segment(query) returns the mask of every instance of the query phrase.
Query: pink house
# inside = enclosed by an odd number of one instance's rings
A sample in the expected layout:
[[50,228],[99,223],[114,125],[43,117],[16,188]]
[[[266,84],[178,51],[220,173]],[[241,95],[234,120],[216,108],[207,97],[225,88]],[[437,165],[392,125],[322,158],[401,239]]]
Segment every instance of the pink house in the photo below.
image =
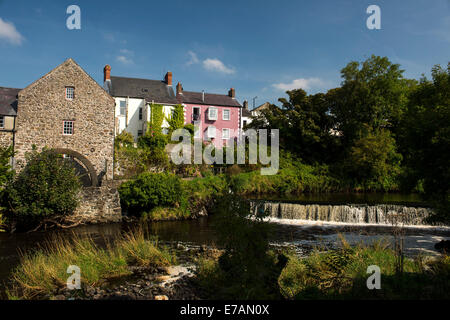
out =
[[184,107],[186,124],[193,124],[195,128],[195,133],[194,138],[201,139],[204,141],[211,141],[217,147],[225,146],[238,138],[240,133],[241,127],[242,107],[235,97],[235,92],[234,88],[229,89],[228,95],[217,94],[213,94],[202,92],[194,92],[184,91],[180,83],[177,83],[177,99]]

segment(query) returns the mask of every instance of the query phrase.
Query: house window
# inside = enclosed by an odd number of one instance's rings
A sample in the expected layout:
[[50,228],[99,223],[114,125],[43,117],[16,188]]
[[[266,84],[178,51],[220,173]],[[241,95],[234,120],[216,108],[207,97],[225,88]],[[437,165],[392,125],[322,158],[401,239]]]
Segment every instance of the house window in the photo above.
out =
[[143,108],[141,108],[143,107],[139,108],[139,120],[142,120],[143,118]]
[[224,109],[223,112],[223,120],[230,120],[230,110],[228,109]]
[[0,116],[0,129],[4,129],[4,116]]
[[210,107],[208,110],[208,120],[217,120],[217,116],[218,112],[217,108],[213,107]]
[[73,100],[74,98],[74,87],[66,87],[65,90],[65,96],[67,100]]
[[121,116],[125,116],[126,114],[126,101],[120,101],[120,114]]
[[199,121],[201,119],[200,112],[200,108],[198,107],[193,107],[192,120],[195,121]]
[[73,135],[74,123],[74,121],[64,121],[63,126],[63,135]]
[[229,139],[230,137],[230,129],[228,129],[224,128],[223,130],[222,128],[222,139]]
[[207,138],[215,138],[216,134],[216,128],[213,126],[209,126],[207,130]]
[[243,126],[244,128],[247,124],[247,120],[244,120],[243,122]]
[[143,135],[143,130],[138,130],[137,134],[139,138],[140,137]]

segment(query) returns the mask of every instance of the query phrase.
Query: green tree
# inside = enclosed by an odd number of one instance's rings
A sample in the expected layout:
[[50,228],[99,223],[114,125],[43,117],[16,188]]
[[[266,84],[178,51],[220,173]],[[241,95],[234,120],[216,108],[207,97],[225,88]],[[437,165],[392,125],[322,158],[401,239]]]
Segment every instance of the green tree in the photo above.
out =
[[359,139],[359,130],[365,124],[374,129],[387,128],[395,132],[399,122],[406,108],[409,93],[415,85],[416,81],[404,79],[399,65],[391,63],[388,58],[373,55],[362,63],[354,61],[349,63],[341,70],[342,82],[341,87],[331,90],[327,94],[327,98],[332,114],[335,118],[337,124],[337,128],[343,135],[344,147],[349,148],[355,139]]
[[78,192],[81,186],[80,182],[76,174],[75,169],[70,161],[67,161],[50,149],[45,149],[40,153],[34,150],[26,155],[26,165],[20,172],[15,179],[8,183],[5,189],[4,199],[4,203],[7,204],[8,218],[13,222],[17,222],[17,227],[22,228],[27,228],[33,226],[46,219],[64,217],[73,213],[78,204]]
[[399,138],[401,149],[405,156],[405,163],[408,168],[409,180],[415,181],[410,186],[414,185],[419,181],[423,181],[423,186],[426,198],[434,204],[436,213],[436,219],[449,222],[450,218],[450,105],[450,62],[446,70],[438,65],[432,68],[432,81],[423,77],[417,89],[412,93],[408,109],[402,121],[402,129]]
[[359,184],[363,184],[366,190],[377,189],[381,186],[386,192],[395,186],[397,178],[400,172],[400,165],[402,158],[401,154],[396,152],[396,143],[389,130],[383,129],[373,129],[366,125],[362,129],[361,137],[355,141],[350,150],[350,154],[346,162],[346,169],[350,177]]
[[322,162],[330,160],[329,156],[333,154],[337,145],[337,139],[329,133],[334,126],[333,119],[330,115],[329,108],[326,97],[322,92],[314,95],[309,95],[302,89],[297,89],[286,92],[290,99],[280,98],[279,101],[282,105],[281,109],[274,105],[269,106],[269,108],[262,111],[261,116],[257,117],[249,126],[253,128],[280,129],[280,143],[282,147],[295,153],[308,162]]

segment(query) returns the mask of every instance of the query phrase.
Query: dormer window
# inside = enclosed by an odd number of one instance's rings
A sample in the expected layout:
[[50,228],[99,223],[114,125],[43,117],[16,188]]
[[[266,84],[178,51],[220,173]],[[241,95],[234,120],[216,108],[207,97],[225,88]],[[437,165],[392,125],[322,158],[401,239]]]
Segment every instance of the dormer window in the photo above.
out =
[[210,107],[208,110],[208,120],[217,120],[217,116],[218,112],[217,108],[213,107]]
[[66,87],[65,90],[65,98],[68,100],[73,100],[74,98],[74,87]]

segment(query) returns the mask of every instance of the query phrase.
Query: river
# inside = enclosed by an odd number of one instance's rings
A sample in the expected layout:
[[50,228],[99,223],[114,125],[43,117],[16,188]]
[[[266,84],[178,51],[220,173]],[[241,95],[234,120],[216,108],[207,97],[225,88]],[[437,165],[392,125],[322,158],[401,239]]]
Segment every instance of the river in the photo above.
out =
[[[363,208],[376,207],[375,212],[382,215],[387,204],[394,208],[406,208],[407,212],[415,212],[420,208],[428,210],[426,205],[416,196],[382,195],[369,196],[365,195],[356,195],[348,196],[335,194],[321,197],[306,196],[291,198],[265,198],[265,203],[269,203],[272,209],[280,203],[288,204],[285,208],[290,208],[288,214],[281,214],[279,207],[269,219],[274,225],[274,231],[270,241],[272,246],[292,247],[299,255],[306,255],[316,246],[331,248],[337,246],[339,235],[343,235],[347,241],[354,244],[362,242],[367,243],[381,239],[392,242],[394,241],[393,227],[386,223],[368,223],[364,220],[369,218],[370,210]],[[135,224],[125,223],[80,226],[72,229],[50,231],[46,232],[20,233],[14,234],[0,233],[0,282],[2,287],[8,278],[11,271],[20,261],[20,252],[24,252],[37,247],[49,240],[56,234],[66,237],[76,236],[90,236],[96,241],[100,243],[107,239],[113,239],[130,229]],[[149,234],[156,235],[164,243],[175,246],[179,244],[187,248],[194,246],[208,245],[214,245],[216,240],[214,232],[214,215],[195,220],[148,223]],[[443,226],[428,226],[418,223],[402,227],[403,240],[406,254],[410,256],[420,253],[435,255],[434,244],[444,239],[450,239],[450,228]],[[348,207],[355,208],[355,213],[345,216],[334,214],[343,221],[325,221],[331,219],[316,220],[322,216],[334,217],[331,213],[325,214],[319,212],[335,212],[330,209],[322,209],[335,207],[339,210],[349,211]],[[298,217],[294,214],[295,210],[301,210]],[[308,212],[317,212],[316,216]]]

